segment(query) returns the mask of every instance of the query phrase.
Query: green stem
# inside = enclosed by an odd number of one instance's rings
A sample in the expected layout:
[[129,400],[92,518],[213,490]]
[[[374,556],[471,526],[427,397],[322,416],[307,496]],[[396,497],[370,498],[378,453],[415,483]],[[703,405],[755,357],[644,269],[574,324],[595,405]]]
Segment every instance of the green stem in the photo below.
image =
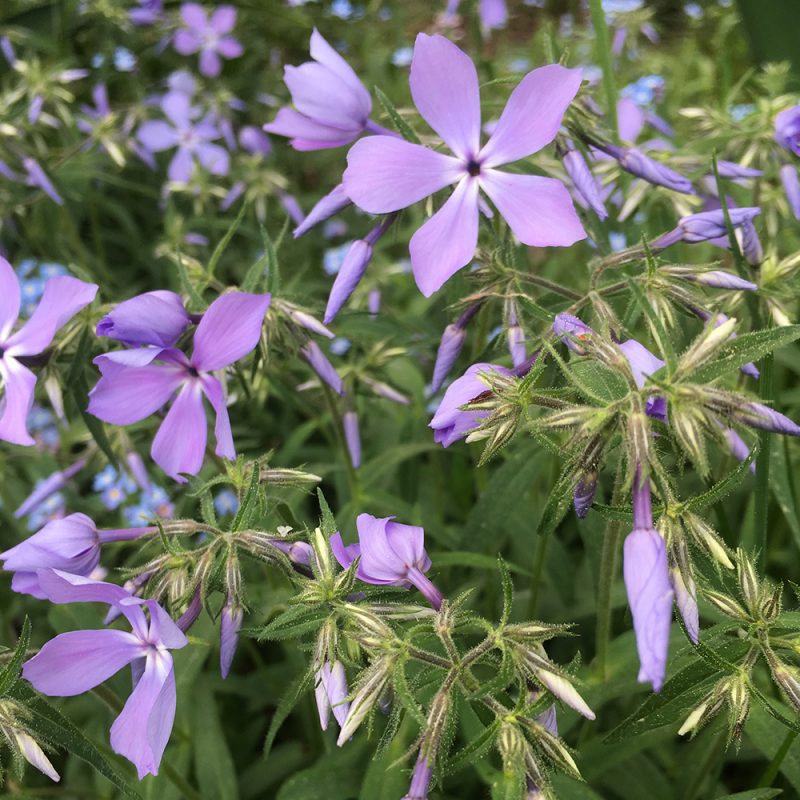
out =
[[161,769],[170,782],[181,792],[181,796],[189,800],[202,800],[202,795],[189,784],[167,761],[161,763]]
[[340,412],[335,401],[332,390],[323,382],[321,382],[323,391],[332,419],[336,439],[342,453],[342,457],[345,465],[352,502],[357,505],[360,497],[360,487],[357,473],[352,464],[350,455],[345,436]]
[[570,299],[578,300],[583,299],[583,295],[576,291],[572,290],[541,276],[517,271],[513,271],[516,279],[531,283],[554,293]]
[[[617,570],[617,556],[622,531],[620,521],[610,520],[606,528],[602,551],[597,600],[596,645],[595,667],[600,680],[605,682],[607,675],[607,657],[610,639],[612,616],[612,592]],[[619,506],[623,475],[621,469],[617,475],[612,500],[612,506]]]
[[[759,567],[763,569],[766,559],[768,532],[769,478],[772,433],[763,430],[760,435],[760,448],[756,463],[755,490],[754,540]],[[764,357],[760,363],[760,372],[759,387],[761,399],[767,404],[772,400],[774,387],[774,355],[770,353]]]
[[549,526],[543,534],[539,536],[536,551],[533,569],[531,589],[528,612],[528,617],[533,620],[536,616],[536,610],[538,602],[538,598],[549,535]]
[[798,735],[797,731],[791,730],[787,733],[781,745],[757,784],[757,788],[765,788],[771,786],[780,769],[781,765],[791,746]]
[[597,41],[598,55],[603,74],[603,79],[608,109],[607,112],[610,125],[615,141],[619,141],[617,113],[617,95],[609,36],[605,15],[602,6],[602,0],[589,0],[592,21]]

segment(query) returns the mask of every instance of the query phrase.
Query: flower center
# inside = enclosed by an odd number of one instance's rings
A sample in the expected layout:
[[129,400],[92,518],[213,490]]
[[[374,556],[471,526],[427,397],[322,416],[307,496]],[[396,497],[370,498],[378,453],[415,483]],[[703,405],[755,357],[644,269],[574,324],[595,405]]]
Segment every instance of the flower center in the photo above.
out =
[[475,177],[479,176],[481,172],[481,163],[474,159],[468,159],[466,167],[467,171],[470,176]]
[[188,371],[189,375],[194,378],[199,378],[199,373],[197,369],[193,366],[189,366]]

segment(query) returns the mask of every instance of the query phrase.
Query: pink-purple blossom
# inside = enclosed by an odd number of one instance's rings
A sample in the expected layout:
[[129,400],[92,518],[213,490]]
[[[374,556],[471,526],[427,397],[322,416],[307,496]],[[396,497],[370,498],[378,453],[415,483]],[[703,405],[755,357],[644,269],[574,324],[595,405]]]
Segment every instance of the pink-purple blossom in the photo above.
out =
[[419,112],[453,152],[452,156],[391,136],[371,136],[360,140],[351,148],[343,181],[346,193],[361,208],[376,215],[401,210],[455,183],[456,187],[449,199],[413,236],[410,243],[412,269],[419,289],[428,297],[473,258],[478,239],[479,189],[485,192],[521,242],[531,246],[568,246],[586,236],[566,187],[556,179],[501,171],[496,168],[523,159],[542,149],[555,138],[564,113],[581,86],[581,70],[551,65],[530,72],[513,92],[488,142],[481,147],[480,99],[477,72],[471,59],[447,38],[418,34],[410,74],[411,95]]
[[37,578],[44,594],[52,603],[97,602],[107,604],[125,616],[132,628],[130,633],[116,629],[82,630],[60,634],[45,644],[38,653],[23,665],[23,676],[42,694],[63,697],[82,694],[107,680],[124,667],[130,665],[134,681],[134,689],[112,726],[110,739],[112,749],[136,765],[139,780],[148,774],[158,774],[159,766],[173,727],[176,704],[176,689],[171,650],[185,647],[187,639],[166,612],[154,601],[133,597],[122,587],[55,570],[40,570]]
[[203,465],[207,436],[203,396],[207,399],[215,414],[216,454],[229,459],[236,458],[223,385],[213,373],[232,364],[252,351],[260,339],[262,323],[270,302],[270,295],[233,292],[218,297],[202,316],[193,337],[194,347],[191,358],[175,347],[146,347],[110,352],[94,359],[103,376],[90,394],[89,412],[111,424],[128,425],[150,416],[167,403],[177,391],[177,395],[156,434],[151,450],[152,459],[169,475],[179,482],[186,481],[180,473],[197,474]]
[[191,321],[179,295],[170,291],[157,290],[139,295],[119,304],[99,321],[96,328],[97,335],[112,338],[130,345],[153,345],[163,347],[170,347],[175,344]]
[[775,119],[775,140],[782,146],[797,156],[800,156],[800,105],[795,105],[778,113]]
[[204,8],[196,3],[184,3],[180,10],[181,18],[184,26],[177,31],[174,38],[175,49],[184,56],[199,52],[199,68],[202,75],[211,78],[218,77],[222,68],[222,59],[234,59],[242,55],[243,48],[239,41],[230,34],[236,24],[237,12],[232,5],[220,5],[209,16]]

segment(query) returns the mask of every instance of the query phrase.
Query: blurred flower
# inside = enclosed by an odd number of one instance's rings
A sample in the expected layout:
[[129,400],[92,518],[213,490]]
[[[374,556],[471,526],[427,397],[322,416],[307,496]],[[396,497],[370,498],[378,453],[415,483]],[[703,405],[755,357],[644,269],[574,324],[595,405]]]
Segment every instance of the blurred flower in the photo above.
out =
[[431,562],[424,549],[424,530],[420,527],[393,522],[393,516],[381,519],[362,513],[356,518],[359,543],[345,546],[338,532],[331,536],[330,544],[335,557],[343,568],[347,568],[358,557],[357,578],[367,583],[380,585],[415,586],[435,609],[439,609],[443,600],[442,594],[424,574],[431,568]]
[[230,489],[223,489],[214,496],[214,506],[216,513],[222,516],[232,516],[239,510],[239,501],[235,492]]
[[163,12],[163,4],[164,0],[135,0],[138,4],[138,8],[134,8],[129,11],[129,18],[134,25],[141,26],[149,26],[154,24],[160,20]]
[[556,179],[497,171],[497,167],[532,155],[554,139],[565,111],[581,85],[581,70],[552,65],[530,72],[514,90],[488,143],[480,148],[480,100],[477,73],[469,57],[445,37],[418,34],[410,76],[411,94],[420,113],[446,142],[455,155],[449,156],[392,136],[370,136],[352,146],[343,178],[346,193],[360,208],[371,213],[387,213],[403,209],[454,183],[458,186],[442,208],[415,233],[410,242],[412,267],[418,288],[428,297],[473,258],[478,239],[479,189],[484,190],[523,244],[539,246],[566,246],[586,237],[566,187]]
[[20,518],[30,513],[50,496],[63,488],[70,479],[84,468],[86,464],[86,459],[79,459],[65,469],[54,472],[46,478],[37,482],[33,491],[21,504],[14,513],[15,518]]
[[0,256],[0,376],[4,385],[4,393],[0,415],[0,439],[16,444],[33,445],[35,441],[26,429],[27,416],[32,406],[36,377],[19,359],[40,354],[49,346],[56,332],[78,312],[93,300],[98,290],[98,285],[86,283],[70,276],[53,277],[46,283],[40,303],[28,321],[18,331],[11,333],[18,319],[21,300],[20,285],[12,266]]
[[217,77],[221,71],[222,66],[220,58],[229,59],[237,58],[243,54],[242,46],[237,39],[229,35],[235,26],[237,14],[236,9],[230,5],[222,5],[215,9],[209,19],[204,8],[196,3],[184,3],[180,10],[181,18],[185,26],[177,31],[174,38],[174,47],[181,55],[189,55],[200,51],[199,68],[202,75],[212,78]]
[[797,156],[800,156],[800,105],[797,105],[780,112],[775,119],[775,140],[782,146]]
[[177,390],[178,395],[160,426],[152,445],[151,456],[166,474],[180,482],[186,481],[179,473],[197,474],[203,463],[207,436],[203,397],[207,398],[215,413],[216,454],[229,459],[236,457],[222,384],[212,373],[241,359],[255,348],[260,338],[262,323],[270,301],[270,294],[258,295],[231,291],[217,298],[205,312],[193,335],[194,349],[191,358],[175,348],[146,347],[112,352],[97,357],[94,361],[103,375],[90,394],[89,412],[111,424],[128,425],[150,416],[167,402]]
[[[73,696],[87,692],[130,664],[136,677],[133,691],[111,729],[111,745],[114,752],[124,756],[136,766],[140,781],[147,774],[157,774],[162,756],[171,732],[175,714],[176,694],[172,657],[168,651],[182,648],[189,642],[168,615],[155,601],[137,599],[121,587],[54,570],[40,570],[39,581],[44,594],[52,603],[101,602],[119,610],[131,624],[132,633],[111,629],[75,631],[61,634],[48,642],[23,667],[23,676],[37,691],[50,696]],[[149,611],[149,621],[142,607]]]

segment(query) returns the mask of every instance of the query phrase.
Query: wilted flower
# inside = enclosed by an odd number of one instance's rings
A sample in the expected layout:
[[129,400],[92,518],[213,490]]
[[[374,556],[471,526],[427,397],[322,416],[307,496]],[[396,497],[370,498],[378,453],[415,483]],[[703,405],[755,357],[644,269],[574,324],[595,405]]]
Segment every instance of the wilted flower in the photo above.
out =
[[222,66],[220,58],[231,59],[241,56],[243,52],[242,45],[233,37],[229,35],[235,26],[237,13],[235,7],[228,5],[218,6],[208,18],[204,8],[196,3],[183,3],[180,11],[182,20],[185,26],[177,31],[174,38],[175,49],[184,56],[200,51],[199,68],[204,76],[213,78],[219,75]]
[[145,347],[108,353],[94,359],[103,376],[90,394],[89,412],[111,424],[128,425],[145,418],[159,409],[178,391],[178,395],[156,434],[151,450],[154,461],[169,475],[179,482],[186,481],[179,473],[196,474],[202,466],[206,442],[206,424],[202,398],[206,396],[215,412],[216,454],[233,460],[235,452],[222,384],[211,373],[226,367],[245,356],[255,348],[260,338],[262,323],[270,301],[270,295],[232,292],[219,296],[207,309],[194,334],[194,349],[191,358],[175,348]]
[[40,354],[49,346],[56,332],[78,312],[93,300],[98,290],[97,284],[89,284],[69,276],[52,277],[45,286],[41,301],[28,321],[14,333],[12,331],[18,319],[21,301],[20,284],[10,264],[0,255],[0,378],[5,387],[0,410],[0,439],[16,444],[32,446],[35,442],[26,429],[27,418],[32,406],[36,377],[22,362],[24,358]]
[[338,147],[350,143],[368,128],[372,105],[370,95],[352,68],[314,28],[311,38],[310,50],[313,60],[298,67],[285,66],[284,80],[291,94],[295,108],[283,107],[273,122],[264,126],[265,131],[290,138],[292,147],[303,151]]
[[424,548],[424,528],[393,522],[393,516],[381,519],[362,513],[357,517],[358,543],[345,546],[338,531],[330,538],[331,548],[341,567],[347,568],[358,557],[357,578],[367,583],[408,587],[415,586],[435,609],[440,609],[443,598],[442,594],[424,574],[432,566]]
[[[135,598],[121,587],[56,570],[39,570],[38,577],[43,594],[53,603],[96,602],[108,604],[123,614],[132,626],[132,633],[111,629],[75,631],[61,634],[48,642],[23,666],[23,676],[38,691],[51,696],[74,696],[91,690],[130,663],[135,678],[133,691],[111,729],[111,745],[113,750],[133,762],[141,779],[147,774],[157,774],[160,762],[171,732],[175,714],[176,696],[173,662],[169,650],[183,648],[188,640],[165,611],[154,601]],[[148,609],[149,619],[145,616],[142,605]]]
[[454,152],[452,157],[389,135],[363,138],[351,148],[343,181],[347,194],[361,209],[378,214],[401,210],[450,185],[458,184],[444,206],[414,234],[410,243],[411,263],[417,286],[428,297],[473,258],[478,238],[479,188],[484,190],[522,243],[534,246],[566,246],[586,237],[566,187],[556,179],[497,171],[497,167],[525,158],[550,143],[556,135],[564,113],[580,87],[582,71],[551,64],[529,73],[513,92],[489,141],[481,148],[480,99],[477,72],[471,59],[448,39],[422,33],[417,36],[410,77],[411,92],[419,112]]

